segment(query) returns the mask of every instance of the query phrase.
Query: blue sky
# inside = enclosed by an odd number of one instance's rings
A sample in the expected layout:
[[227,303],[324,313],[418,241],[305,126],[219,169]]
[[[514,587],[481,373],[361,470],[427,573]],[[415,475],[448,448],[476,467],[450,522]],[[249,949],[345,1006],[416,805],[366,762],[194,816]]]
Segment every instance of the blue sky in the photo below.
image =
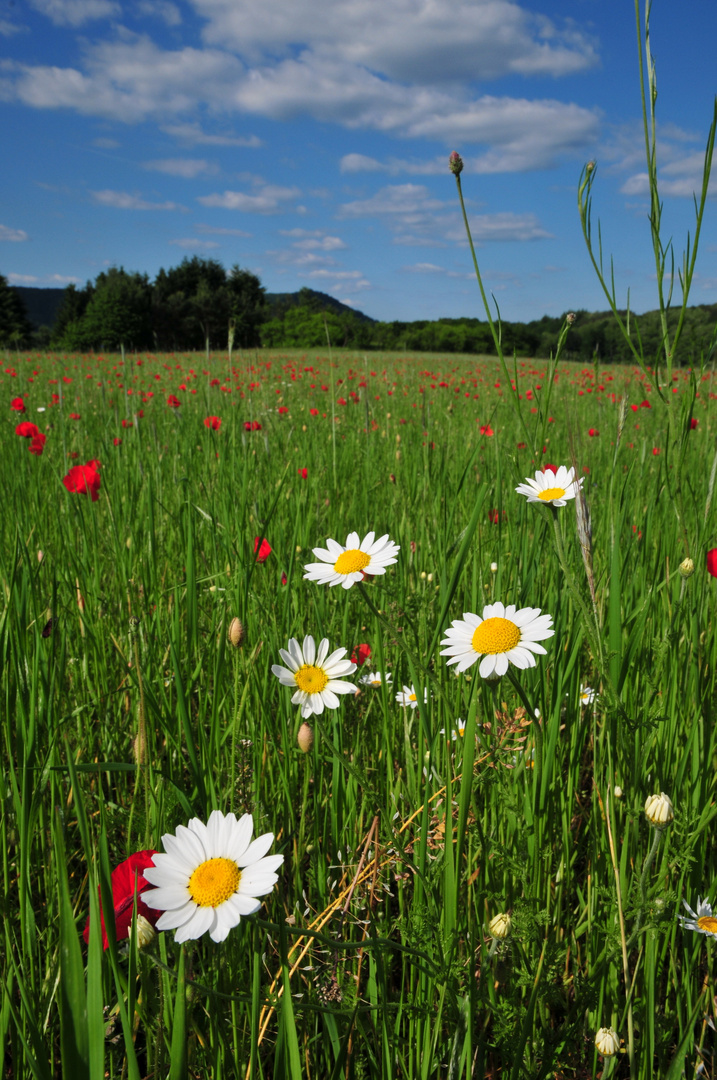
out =
[[[463,185],[484,280],[505,318],[527,320],[579,308],[602,309],[606,306],[583,245],[576,206],[577,180],[586,160],[599,162],[594,198],[606,252],[614,255],[618,297],[639,312],[656,306],[645,187],[633,0],[144,0],[0,0],[0,101],[4,150],[0,172],[0,270],[12,283],[43,286],[83,283],[113,264],[151,276],[194,253],[251,268],[271,293],[311,286],[383,320],[482,314],[447,158],[453,149],[464,157]],[[694,217],[692,193],[700,184],[704,148],[716,87],[717,5],[705,0],[654,0],[651,33],[658,78],[659,164],[666,236],[674,238],[679,258]],[[692,303],[716,301],[717,208],[710,198]]]

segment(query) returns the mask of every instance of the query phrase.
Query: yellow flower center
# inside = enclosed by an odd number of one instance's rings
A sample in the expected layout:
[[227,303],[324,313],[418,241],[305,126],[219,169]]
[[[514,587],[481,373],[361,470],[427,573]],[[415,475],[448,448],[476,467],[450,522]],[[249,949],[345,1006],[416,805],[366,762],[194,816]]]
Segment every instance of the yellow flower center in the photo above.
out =
[[538,499],[545,501],[550,501],[562,498],[566,493],[564,489],[559,487],[555,487],[551,488],[548,488],[538,493]]
[[381,684],[381,680],[379,679],[372,679],[370,685],[375,686],[380,686]]
[[324,690],[329,680],[325,671],[321,668],[314,665],[304,664],[294,675],[295,682],[300,690],[309,694],[317,694]]
[[499,617],[493,617],[485,620],[477,627],[472,636],[472,647],[477,654],[496,654],[508,652],[518,644],[521,638],[520,629],[510,620]]
[[702,916],[697,921],[697,926],[702,930],[713,934],[717,934],[717,918],[710,916]]
[[370,556],[364,552],[358,549],[349,549],[341,554],[336,561],[334,565],[334,569],[336,573],[347,575],[357,571],[362,571],[370,562]]
[[417,701],[417,694],[413,693],[409,695],[409,701],[414,702],[412,701]]
[[188,886],[191,897],[198,906],[205,907],[217,907],[223,903],[237,891],[241,877],[240,870],[235,862],[227,858],[220,857],[207,860],[200,864],[190,877]]

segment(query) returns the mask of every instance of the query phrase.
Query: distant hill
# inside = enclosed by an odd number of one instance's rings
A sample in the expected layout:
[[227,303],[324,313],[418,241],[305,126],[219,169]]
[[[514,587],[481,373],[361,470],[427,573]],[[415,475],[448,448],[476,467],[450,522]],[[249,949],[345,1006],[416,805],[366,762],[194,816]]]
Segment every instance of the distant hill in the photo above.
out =
[[[370,323],[376,322],[360,311],[342,303],[330,295],[312,289],[303,289],[294,293],[266,294],[269,318],[282,318],[286,311],[293,307],[302,305],[311,307],[315,311],[332,311],[338,314],[351,312],[359,321]],[[64,295],[64,288],[46,288],[19,286],[14,286],[24,305],[30,322],[36,331],[41,325],[52,329]]]
[[14,286],[14,290],[20,297],[24,305],[28,319],[35,330],[42,326],[51,327],[53,326],[64,295],[64,288],[49,288]]

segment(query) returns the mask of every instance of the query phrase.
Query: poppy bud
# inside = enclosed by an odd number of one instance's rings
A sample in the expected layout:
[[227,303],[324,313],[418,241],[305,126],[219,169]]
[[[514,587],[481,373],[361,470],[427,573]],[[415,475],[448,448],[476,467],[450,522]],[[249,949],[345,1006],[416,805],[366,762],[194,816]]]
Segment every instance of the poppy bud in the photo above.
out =
[[228,633],[229,641],[234,648],[238,648],[244,640],[245,636],[245,629],[239,618],[235,617],[230,624]]
[[308,723],[304,722],[300,726],[297,738],[297,742],[300,749],[303,753],[307,753],[312,749],[314,738],[314,734],[312,728]]

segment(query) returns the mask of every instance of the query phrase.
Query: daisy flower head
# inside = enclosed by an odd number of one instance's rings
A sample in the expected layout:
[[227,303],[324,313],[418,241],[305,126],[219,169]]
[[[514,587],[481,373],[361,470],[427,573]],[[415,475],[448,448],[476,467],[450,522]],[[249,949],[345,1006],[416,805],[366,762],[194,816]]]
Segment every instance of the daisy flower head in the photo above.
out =
[[362,676],[359,680],[361,684],[377,688],[383,684],[390,685],[392,678],[391,673],[382,673],[378,671],[376,672],[372,672]]
[[313,637],[307,634],[302,645],[294,638],[290,639],[287,650],[280,649],[279,654],[287,667],[278,664],[272,665],[272,671],[283,685],[295,687],[292,703],[301,706],[301,715],[305,719],[314,714],[320,714],[326,709],[337,709],[340,703],[337,694],[356,694],[356,687],[351,683],[343,680],[341,676],[354,674],[357,664],[346,658],[347,648],[339,648],[330,653],[328,639],[322,639],[317,650]]
[[[456,721],[455,726],[450,733],[452,742],[454,742],[464,737],[465,733],[466,723],[460,717]],[[439,734],[444,735],[446,734],[446,729],[441,729]]]
[[322,561],[305,565],[304,579],[331,586],[341,584],[346,590],[367,576],[383,575],[386,571],[386,567],[396,562],[400,546],[391,541],[387,533],[375,541],[375,532],[369,532],[361,541],[358,533],[353,532],[348,535],[345,547],[331,539],[326,540],[327,548],[314,548],[313,553]]
[[[413,685],[410,687],[403,685],[403,691],[396,693],[396,700],[400,705],[414,709],[417,708],[418,703],[416,690]],[[424,704],[428,703],[428,690],[424,687]]]
[[176,930],[175,941],[179,943],[200,937],[207,931],[214,942],[222,942],[234,926],[238,925],[242,917],[255,913],[262,904],[257,898],[269,893],[278,880],[276,871],[283,862],[284,855],[266,856],[274,836],[269,832],[252,841],[253,821],[249,813],[238,819],[231,813],[225,815],[214,809],[206,825],[197,818],[191,819],[186,827],[180,825],[175,833],[162,836],[163,853],[153,855],[154,866],[144,870],[145,879],[155,887],[142,893],[146,906],[163,911],[156,924],[158,930]]
[[535,479],[528,478],[515,489],[517,493],[525,495],[529,503],[541,502],[557,507],[561,507],[566,505],[567,500],[575,498],[583,482],[584,477],[576,480],[574,466],[569,469],[562,465],[555,472],[550,469],[545,471],[537,470],[535,474]]
[[693,911],[683,898],[683,905],[689,913],[690,917],[678,915],[678,921],[682,924],[683,928],[717,938],[717,919],[713,915],[712,905],[706,900],[701,900],[698,896],[697,912]]
[[456,664],[456,671],[460,673],[468,669],[482,656],[479,671],[482,678],[499,678],[507,672],[510,663],[522,670],[536,665],[534,654],[546,654],[546,649],[537,642],[553,636],[552,616],[532,608],[516,609],[515,605],[504,606],[500,601],[484,606],[482,616],[465,612],[462,620],[454,620],[440,644],[447,646],[440,654],[449,657],[447,665]]
[[593,703],[598,695],[594,689],[582,684],[580,685],[579,700],[582,707]]

